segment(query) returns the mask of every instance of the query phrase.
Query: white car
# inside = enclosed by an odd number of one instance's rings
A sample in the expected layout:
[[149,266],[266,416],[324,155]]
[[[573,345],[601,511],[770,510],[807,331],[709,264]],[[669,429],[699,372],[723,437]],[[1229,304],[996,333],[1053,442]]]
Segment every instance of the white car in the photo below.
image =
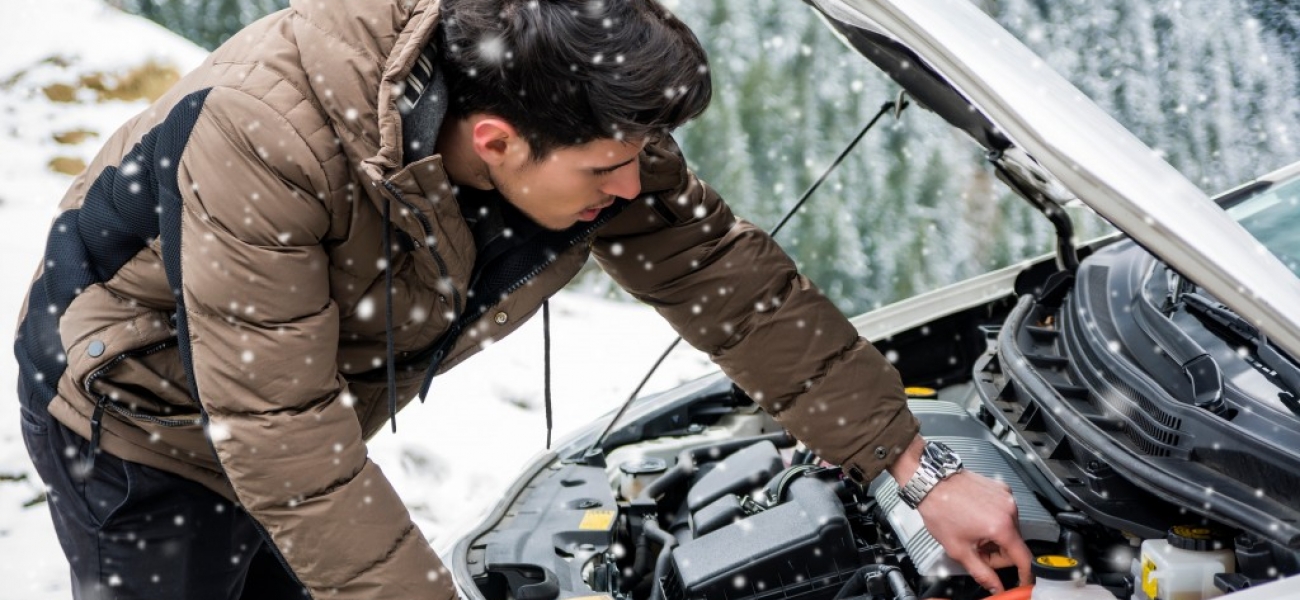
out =
[[[1020,530],[1039,560],[1037,598],[1300,598],[1300,213],[1300,163],[1210,199],[967,0],[810,0],[844,41],[895,79],[918,104],[939,114],[986,149],[999,178],[1050,218],[1059,233],[1057,255],[997,271],[860,316],[853,323],[895,363],[914,397],[910,404],[927,438],[943,441],[961,455],[965,467],[1009,483],[1019,506]],[[934,542],[887,475],[862,488],[805,450],[720,373],[637,402],[606,432],[607,417],[533,460],[489,517],[456,543],[449,560],[463,594],[474,600],[527,600],[603,596],[620,600],[906,598],[987,596]],[[1120,230],[1116,235],[1076,246],[1064,204],[1083,203]]]

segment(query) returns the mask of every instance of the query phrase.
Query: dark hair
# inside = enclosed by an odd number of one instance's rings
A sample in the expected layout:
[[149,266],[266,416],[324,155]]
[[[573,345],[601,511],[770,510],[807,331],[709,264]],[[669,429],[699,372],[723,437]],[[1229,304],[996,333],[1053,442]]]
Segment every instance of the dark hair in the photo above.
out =
[[527,139],[534,159],[539,160],[555,149],[607,138],[635,140],[668,132],[703,112],[712,97],[706,54],[692,31],[654,0],[444,0],[437,40],[449,91],[449,116],[459,119],[480,111],[505,118]]

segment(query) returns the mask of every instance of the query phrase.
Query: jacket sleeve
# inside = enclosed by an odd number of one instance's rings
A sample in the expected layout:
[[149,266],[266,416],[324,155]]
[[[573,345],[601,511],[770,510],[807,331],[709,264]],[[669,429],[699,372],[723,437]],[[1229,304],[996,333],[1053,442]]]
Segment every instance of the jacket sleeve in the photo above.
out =
[[178,295],[178,326],[182,352],[192,389],[205,414],[208,437],[241,505],[258,523],[301,582],[318,598],[452,598],[451,580],[382,471],[368,459],[358,419],[336,365],[339,336],[339,310],[331,298],[327,253],[322,244],[333,218],[323,195],[330,188],[318,160],[291,124],[255,97],[220,87],[209,93],[176,166],[176,197],[163,202],[162,246],[169,279]]
[[791,432],[825,459],[841,465],[856,479],[869,479],[880,473],[912,441],[919,427],[908,409],[898,373],[810,281],[798,273],[791,259],[761,229],[735,218],[720,196],[690,172],[672,140],[649,147],[642,157],[643,197],[602,230],[592,249],[604,269],[624,288],[662,314],[688,343],[709,355],[722,370]]

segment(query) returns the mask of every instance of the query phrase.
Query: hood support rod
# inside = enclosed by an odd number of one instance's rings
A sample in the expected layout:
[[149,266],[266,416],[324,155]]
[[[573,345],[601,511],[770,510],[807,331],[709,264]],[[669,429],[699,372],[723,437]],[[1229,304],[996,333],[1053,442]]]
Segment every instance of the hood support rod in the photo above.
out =
[[[798,211],[810,197],[823,183],[881,118],[891,113],[898,119],[901,115],[902,111],[910,105],[906,92],[901,90],[896,99],[885,102],[874,116],[846,146],[821,175],[801,196],[795,204],[769,234],[774,237]],[[602,466],[604,461],[602,444],[615,425],[631,405],[650,378],[657,370],[671,352],[683,339],[679,336],[668,346],[603,430],[593,443],[580,455],[574,458],[576,463]]]
[[[1053,225],[1056,235],[1057,264],[1060,269],[1072,274],[1077,271],[1079,264],[1078,252],[1073,239],[1075,231],[1072,220],[1063,208],[1064,201],[1072,198],[1053,198],[1053,192],[1062,193],[1063,188],[1026,155],[1021,159],[1014,158],[1001,151],[993,151],[988,154],[989,161],[994,165],[997,177],[1009,186],[1045,216]],[[1021,154],[1014,146],[1004,152]]]

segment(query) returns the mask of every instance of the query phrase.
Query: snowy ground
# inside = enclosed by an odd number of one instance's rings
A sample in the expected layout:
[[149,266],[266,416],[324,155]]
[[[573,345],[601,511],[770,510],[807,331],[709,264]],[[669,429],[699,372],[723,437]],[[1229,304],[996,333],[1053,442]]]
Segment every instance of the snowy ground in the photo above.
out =
[[[55,156],[88,161],[116,126],[146,106],[143,102],[97,101],[94,91],[79,88],[72,102],[52,102],[42,90],[55,83],[74,85],[89,73],[123,74],[151,60],[186,70],[201,62],[205,52],[155,25],[105,7],[99,0],[6,0],[6,18],[0,22],[0,261],[0,343],[4,353],[0,361],[0,581],[5,582],[0,596],[36,600],[69,598],[66,569],[44,503],[25,506],[40,497],[41,487],[23,448],[15,400],[16,368],[11,352],[13,326],[43,248],[46,229],[71,178],[47,167]],[[493,505],[517,470],[545,444],[545,422],[542,410],[542,342],[540,318],[488,350],[436,382],[427,404],[412,406],[398,416],[398,434],[383,433],[371,444],[371,454],[398,487],[426,535],[437,541]],[[674,335],[649,309],[565,292],[553,301],[553,387],[556,440],[621,403]],[[662,389],[708,371],[707,361],[696,353],[679,349],[646,389]],[[78,144],[57,144],[54,134],[80,129],[98,134]]]

